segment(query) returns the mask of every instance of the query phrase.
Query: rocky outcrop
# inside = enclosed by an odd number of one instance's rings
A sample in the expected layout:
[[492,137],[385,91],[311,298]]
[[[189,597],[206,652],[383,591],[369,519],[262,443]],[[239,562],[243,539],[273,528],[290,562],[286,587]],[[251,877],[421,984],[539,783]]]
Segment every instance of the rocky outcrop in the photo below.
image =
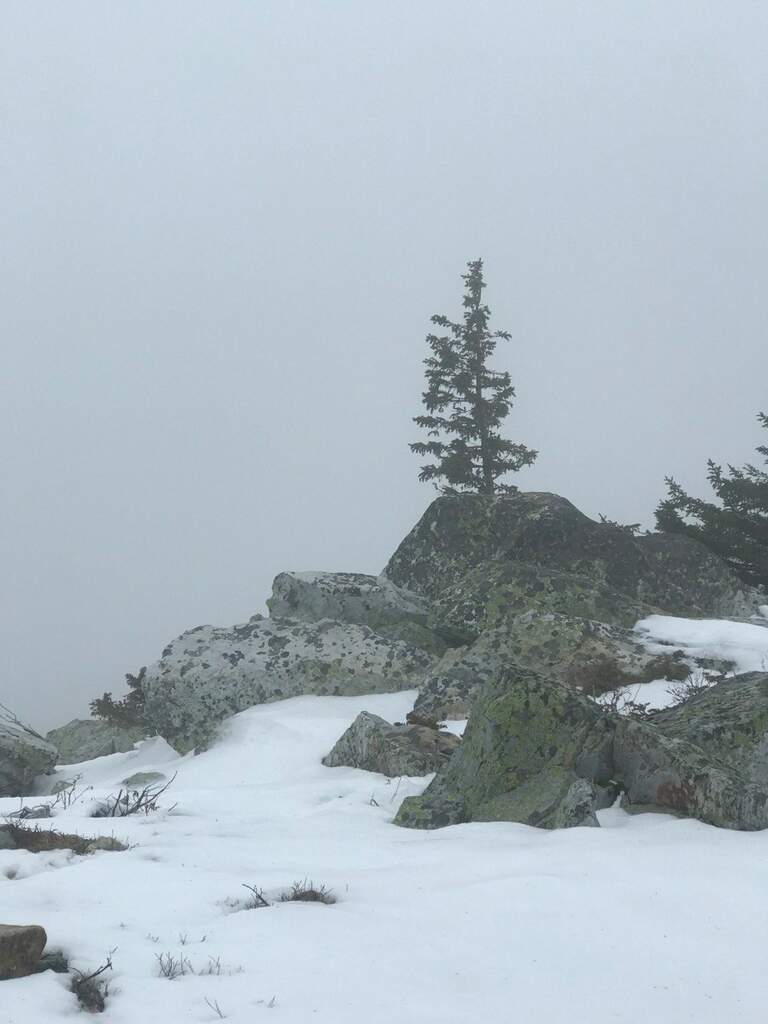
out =
[[63,765],[74,764],[110,754],[132,750],[137,742],[144,738],[146,730],[140,729],[122,729],[96,719],[76,719],[47,733],[46,740],[58,750],[57,763]]
[[680,615],[740,616],[754,612],[761,598],[735,577],[723,562],[694,541],[669,535],[634,536],[628,529],[592,521],[564,498],[552,494],[532,492],[501,496],[461,495],[439,497],[397,549],[383,573],[390,581],[432,600],[435,619],[459,628],[481,630],[504,623],[508,617],[533,609],[630,627],[653,609]]
[[623,806],[630,811],[660,811],[698,819],[717,826],[746,830],[768,829],[768,786],[756,785],[727,761],[719,761],[692,743],[673,738],[656,728],[652,722],[624,720],[618,723],[613,750],[614,771],[624,790]]
[[746,781],[768,788],[768,673],[749,673],[725,679],[693,698],[678,706],[655,713],[653,717],[653,728],[675,741],[682,741],[697,746],[712,761],[727,764],[742,774]]
[[36,969],[47,941],[46,931],[38,925],[0,925],[0,980],[19,978],[32,974]]
[[55,748],[35,732],[18,721],[12,713],[0,705],[0,796],[16,796],[27,795],[31,792],[35,778],[40,775],[50,773],[55,765],[57,753]]
[[749,694],[737,695],[738,677],[715,685],[691,704],[642,722],[605,712],[583,693],[520,667],[502,673],[478,693],[462,745],[422,796],[405,800],[395,822],[410,827],[433,828],[464,821],[505,820],[552,828],[568,824],[596,824],[595,812],[622,791],[629,809],[665,811],[736,829],[751,830],[768,828],[768,786],[764,772],[764,754],[768,740],[768,677],[748,681]]
[[427,625],[430,607],[427,599],[397,586],[386,578],[354,573],[300,572],[284,572],[275,577],[271,598],[267,602],[271,617],[277,619],[296,619],[306,622],[316,622],[326,619],[367,626],[380,635],[396,640],[402,640],[438,655],[457,640],[453,632]]
[[598,797],[597,787],[579,816],[574,814],[574,807],[584,804],[582,780],[586,779],[607,790],[612,784],[612,723],[595,703],[571,688],[549,683],[537,674],[518,669],[513,675],[501,673],[478,694],[462,743],[443,772],[436,777],[422,796],[405,799],[398,813],[395,823],[411,827],[430,828],[467,821],[514,821],[550,828],[569,824],[595,823],[594,812]]
[[425,650],[383,637],[365,626],[326,620],[315,622],[254,617],[247,624],[226,628],[203,626],[185,633],[166,648],[160,661],[148,668],[143,685],[146,703],[145,716],[161,734],[180,749],[206,746],[218,724],[225,717],[261,702],[305,694],[351,695],[374,692],[389,692],[417,687],[434,660]]
[[361,712],[322,761],[328,767],[347,766],[380,773],[389,777],[406,776],[422,776],[438,770],[444,766],[461,741],[454,735],[421,725],[392,725],[382,718],[368,712]]
[[638,635],[631,630],[591,620],[533,610],[507,619],[505,625],[484,631],[471,647],[448,652],[426,676],[416,703],[417,710],[441,718],[466,718],[477,693],[486,681],[512,666],[522,667],[595,695],[627,685],[646,682],[658,678],[685,679],[695,665],[678,651],[671,650],[668,655],[651,654]]

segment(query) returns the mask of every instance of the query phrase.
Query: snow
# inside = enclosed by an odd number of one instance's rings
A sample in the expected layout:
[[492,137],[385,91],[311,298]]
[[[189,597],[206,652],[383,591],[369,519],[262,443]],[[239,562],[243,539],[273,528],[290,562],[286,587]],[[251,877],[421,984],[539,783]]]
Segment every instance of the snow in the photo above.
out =
[[[355,698],[301,697],[251,708],[231,719],[219,744],[197,757],[178,757],[160,740],[148,741],[132,751],[59,770],[60,779],[78,774],[94,789],[54,820],[57,829],[118,836],[131,844],[129,851],[86,856],[0,851],[0,896],[3,922],[44,924],[51,947],[67,950],[77,968],[94,969],[113,948],[115,994],[103,1019],[111,1024],[168,1024],[216,1021],[215,1001],[229,1022],[300,1024],[514,1024],[761,1023],[765,1018],[764,962],[768,925],[762,901],[768,833],[736,833],[660,815],[629,816],[616,807],[600,813],[602,827],[549,832],[510,823],[470,824],[429,832],[400,829],[390,822],[403,796],[421,791],[429,778],[392,780],[360,770],[322,767],[320,759],[363,708],[392,721],[404,719],[416,696],[413,692]],[[49,973],[0,984],[1,1024],[43,1024],[80,1019],[65,977]],[[155,769],[177,778],[162,801],[167,809],[143,818],[88,819],[89,803],[117,789],[127,774]],[[273,898],[299,878],[331,885],[340,900],[335,906],[276,904],[267,909],[235,911],[230,903],[247,896],[243,883],[258,886]],[[158,978],[157,954],[186,955],[198,970],[219,958],[222,974]],[[0,814],[18,808],[18,800],[3,800]]]
[[716,658],[730,661],[734,664],[736,672],[768,671],[768,630],[761,625],[725,620],[676,618],[671,616],[653,615],[638,622],[635,629],[641,636],[648,649],[655,653],[667,653],[672,649],[681,649],[686,655],[696,658]]
[[457,736],[462,737],[468,723],[468,719],[450,719],[441,723],[441,728],[445,731]]
[[640,684],[630,684],[609,692],[597,699],[599,703],[610,703],[616,695],[624,699],[619,704],[618,711],[622,711],[624,702],[644,704],[651,710],[659,710],[674,705],[674,698],[670,690],[671,682],[664,677]]

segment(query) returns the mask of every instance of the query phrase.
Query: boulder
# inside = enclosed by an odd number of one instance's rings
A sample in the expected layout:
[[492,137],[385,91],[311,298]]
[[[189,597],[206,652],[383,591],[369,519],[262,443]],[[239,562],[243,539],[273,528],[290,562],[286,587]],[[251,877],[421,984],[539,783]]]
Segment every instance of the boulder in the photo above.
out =
[[96,719],[74,719],[65,725],[52,730],[46,734],[46,740],[58,749],[57,763],[64,765],[78,763],[114,753],[130,751],[145,735],[145,730],[139,728],[131,729],[120,728]]
[[635,536],[628,529],[592,521],[565,499],[554,494],[531,492],[492,497],[466,494],[439,497],[392,555],[383,575],[396,584],[431,599],[436,618],[458,628],[483,630],[531,608],[628,626],[654,608],[681,615],[743,616],[755,613],[762,597],[740,582],[720,559],[689,538],[659,534]]
[[55,765],[57,752],[55,748],[38,734],[18,721],[12,713],[0,704],[0,796],[11,797],[27,795],[31,792],[35,778],[40,775],[50,773]]
[[460,742],[459,737],[422,725],[392,725],[379,716],[362,711],[337,742],[322,763],[329,767],[347,766],[380,773],[389,777],[406,776],[421,776],[438,770],[443,767]]
[[415,706],[418,711],[439,717],[467,718],[475,696],[485,682],[513,665],[533,670],[549,678],[581,689],[593,696],[627,685],[646,682],[658,678],[685,679],[695,665],[674,649],[662,656],[650,653],[639,636],[631,630],[592,620],[533,610],[507,619],[505,625],[484,631],[470,648],[450,651],[427,673]]
[[271,598],[267,602],[271,618],[278,619],[286,618],[312,622],[328,619],[368,626],[378,634],[394,640],[402,640],[438,656],[450,647],[466,641],[467,632],[444,627],[435,621],[429,626],[430,604],[427,599],[397,586],[385,577],[353,573],[306,572],[283,572],[274,579]]
[[148,668],[143,684],[146,719],[180,750],[205,747],[214,734],[218,723],[231,714],[263,702],[304,694],[351,695],[417,688],[434,659],[421,648],[381,636],[366,626],[326,620],[310,622],[254,616],[247,624],[227,628],[203,626],[187,632],[167,646],[160,660]]
[[[501,672],[479,692],[462,743],[446,766],[421,796],[405,799],[397,815],[395,823],[412,827],[427,828],[468,821],[508,820],[550,828],[566,825],[596,824],[595,810],[612,784],[612,722],[593,701],[573,689],[550,682],[534,672],[518,668],[513,671]],[[590,789],[581,784],[585,779],[595,785]]]
[[24,977],[35,972],[47,940],[46,931],[38,925],[0,925],[0,980],[4,980]]
[[698,819],[717,826],[742,830],[760,830],[768,828],[768,786],[756,785],[726,762],[721,762],[694,744],[668,736],[652,723],[628,719],[618,722],[613,751],[614,771],[624,790],[623,806],[630,811],[659,811]]
[[463,821],[506,820],[549,828],[596,823],[595,812],[623,791],[628,809],[661,811],[700,819],[713,825],[744,830],[768,829],[768,780],[764,761],[768,734],[768,677],[761,675],[723,680],[687,705],[638,721],[603,710],[583,693],[519,666],[501,673],[478,692],[462,745],[422,795],[404,800],[395,822],[409,827],[432,828]]
[[652,720],[655,729],[675,741],[682,741],[697,746],[711,761],[724,763],[741,773],[747,781],[768,788],[768,673],[755,672],[724,679],[700,694],[677,706],[655,713]]

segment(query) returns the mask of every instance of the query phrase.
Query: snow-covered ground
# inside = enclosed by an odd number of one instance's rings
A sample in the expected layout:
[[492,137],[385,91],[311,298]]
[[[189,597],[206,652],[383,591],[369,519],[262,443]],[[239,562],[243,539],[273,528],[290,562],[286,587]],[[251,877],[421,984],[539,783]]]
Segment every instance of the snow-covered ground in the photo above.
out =
[[[54,821],[57,828],[118,836],[133,844],[128,851],[84,857],[0,851],[0,917],[4,922],[44,924],[52,947],[67,950],[77,968],[94,968],[113,950],[115,994],[103,1019],[118,1024],[169,1024],[217,1021],[216,1004],[228,1022],[302,1024],[647,1024],[717,1024],[766,1021],[765,953],[768,936],[764,899],[768,833],[737,833],[659,815],[629,816],[617,809],[601,812],[602,829],[580,828],[549,832],[511,823],[469,824],[426,833],[394,827],[390,821],[402,797],[421,790],[428,779],[392,781],[358,770],[322,767],[320,759],[361,709],[402,721],[416,694],[410,693],[353,698],[303,697],[250,709],[231,720],[221,743],[198,757],[177,758],[159,741],[76,768],[96,789]],[[0,1023],[33,1024],[79,1019],[64,976],[48,973],[0,985]],[[127,774],[153,768],[178,775],[164,802],[175,810],[115,821],[87,818],[88,800],[115,790]],[[288,903],[234,913],[228,902],[247,896],[243,883],[261,887],[271,897],[304,877],[332,886],[340,901],[332,906]],[[221,974],[158,978],[157,955],[184,955],[201,971],[215,958]],[[15,809],[19,801],[4,800],[0,814]]]

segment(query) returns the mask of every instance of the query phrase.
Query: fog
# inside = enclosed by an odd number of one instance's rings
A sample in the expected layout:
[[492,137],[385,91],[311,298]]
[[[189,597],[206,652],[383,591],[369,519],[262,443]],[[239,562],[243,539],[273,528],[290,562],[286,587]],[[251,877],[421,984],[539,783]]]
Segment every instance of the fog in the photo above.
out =
[[195,624],[241,622],[262,608],[273,576],[284,568],[377,571],[435,495],[406,446],[415,440],[430,314],[459,315],[464,264],[483,256],[494,325],[514,335],[497,350],[496,366],[510,369],[519,396],[504,433],[541,451],[536,466],[517,475],[519,487],[563,493],[587,513],[651,525],[666,473],[703,491],[707,458],[743,463],[761,440],[754,414],[768,405],[766,358],[768,10],[763,3],[650,2],[266,2],[6,3],[0,33],[1,425],[1,700],[40,730],[86,714],[89,699],[105,690],[122,692],[123,674],[156,659],[167,640]]

